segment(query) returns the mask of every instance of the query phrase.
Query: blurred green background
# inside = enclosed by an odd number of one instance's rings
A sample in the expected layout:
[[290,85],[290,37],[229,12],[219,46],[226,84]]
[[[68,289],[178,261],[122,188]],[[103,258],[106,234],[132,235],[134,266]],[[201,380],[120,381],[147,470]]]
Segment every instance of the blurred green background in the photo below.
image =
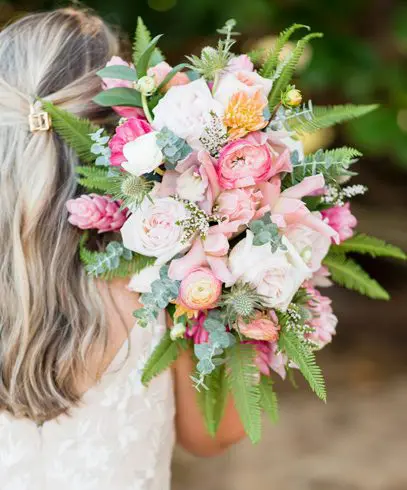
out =
[[[263,443],[253,449],[246,441],[224,456],[210,461],[198,461],[178,450],[175,457],[173,490],[272,490],[279,488],[285,490],[406,490],[407,416],[407,266],[390,260],[374,260],[363,257],[359,262],[391,292],[393,300],[387,303],[375,302],[340,288],[332,288],[322,293],[331,296],[340,321],[336,341],[321,353],[319,360],[327,376],[329,400],[327,407],[320,403],[306,390],[294,391],[280,383],[281,420],[277,427],[267,426]],[[360,174],[353,182],[369,185],[370,193],[353,201],[353,210],[359,221],[359,230],[383,238],[407,250],[407,0],[148,0],[131,2],[127,0],[90,0],[85,3],[124,32],[128,46],[136,23],[137,16],[141,15],[154,34],[165,33],[161,46],[172,64],[180,62],[185,54],[198,51],[214,39],[215,30],[229,18],[234,17],[242,34],[239,43],[241,50],[248,51],[258,42],[271,47],[275,35],[294,22],[310,25],[314,31],[323,31],[326,38],[314,42],[305,57],[297,86],[302,90],[305,100],[311,98],[315,104],[356,103],[381,103],[381,109],[357,121],[305,139],[308,150],[316,150],[319,146],[353,145],[364,153],[364,158],[356,165]],[[34,0],[18,1],[0,1],[0,26],[27,12],[66,6],[63,2]]]

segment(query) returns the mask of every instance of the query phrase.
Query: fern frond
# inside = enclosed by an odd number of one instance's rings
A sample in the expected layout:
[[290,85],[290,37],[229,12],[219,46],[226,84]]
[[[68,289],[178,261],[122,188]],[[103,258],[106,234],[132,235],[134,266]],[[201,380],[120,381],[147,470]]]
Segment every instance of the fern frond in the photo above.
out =
[[269,108],[271,113],[272,113],[281,100],[281,94],[291,81],[298,63],[304,51],[307,44],[313,39],[324,37],[322,33],[311,33],[299,40],[296,46],[290,55],[288,60],[283,67],[279,76],[274,82],[272,89],[269,96]]
[[56,132],[69,146],[73,148],[81,161],[85,163],[93,163],[97,157],[90,151],[94,142],[92,140],[90,135],[96,132],[99,128],[89,120],[78,117],[57,107],[48,101],[40,100],[45,111],[51,116],[53,128]]
[[[142,18],[138,17],[137,21],[137,25],[135,35],[133,49],[133,62],[136,67],[137,65],[143,53],[144,53],[152,39],[151,35]],[[160,49],[156,47],[151,57],[151,61],[152,67],[160,62],[166,60]]]
[[119,266],[115,269],[111,270],[101,275],[101,278],[105,280],[111,280],[115,278],[126,278],[139,273],[144,269],[150,266],[154,265],[156,259],[153,257],[147,257],[139,254],[133,253],[131,260],[127,260],[121,256]]
[[298,134],[310,133],[353,119],[361,117],[375,110],[379,107],[377,104],[365,105],[359,105],[345,104],[347,105],[325,106],[314,106],[313,109],[312,115],[307,115],[307,117],[289,120],[284,124],[287,130],[295,131]]
[[333,245],[330,249],[334,252],[353,252],[363,254],[367,254],[373,257],[383,256],[384,257],[390,257],[403,260],[407,260],[407,257],[403,250],[380,239],[363,234],[357,234],[338,245]]
[[298,24],[293,24],[292,26],[282,31],[277,39],[273,49],[271,49],[260,71],[260,75],[266,78],[272,78],[273,75],[278,65],[281,53],[286,44],[296,30],[304,28],[310,30],[309,26]]
[[227,351],[229,355],[227,362],[229,386],[234,398],[235,405],[247,434],[253,443],[259,442],[261,438],[261,416],[260,393],[259,387],[256,383],[256,378],[258,371],[254,363],[254,351],[251,345],[238,343]]
[[378,282],[373,279],[356,262],[342,254],[329,253],[324,259],[323,264],[327,266],[330,272],[332,279],[337,283],[349,289],[354,290],[373,299],[390,300],[390,297],[388,293]]
[[321,400],[326,401],[326,390],[324,378],[320,368],[316,363],[315,356],[313,352],[309,350],[307,346],[303,344],[297,335],[291,331],[283,330],[279,339],[279,347],[284,350],[290,360],[296,364],[299,368],[304,377],[308,382],[311,388]]
[[143,384],[147,386],[151,380],[166,370],[178,358],[179,352],[177,343],[170,338],[170,330],[167,330],[163,337],[149,358],[144,368],[141,380]]
[[262,63],[264,61],[266,54],[267,54],[265,49],[264,48],[260,48],[258,49],[254,49],[248,53],[247,54],[247,55],[250,59],[254,65],[258,65]]
[[260,382],[259,389],[260,387],[261,404],[262,408],[269,417],[272,423],[277,423],[279,418],[278,403],[277,396],[275,392],[273,387],[273,383],[270,377],[266,376],[262,376]]
[[75,170],[81,177],[78,178],[78,182],[84,187],[91,191],[101,191],[107,193],[111,193],[113,184],[112,179],[108,174],[109,169],[105,167],[83,166],[77,166]]

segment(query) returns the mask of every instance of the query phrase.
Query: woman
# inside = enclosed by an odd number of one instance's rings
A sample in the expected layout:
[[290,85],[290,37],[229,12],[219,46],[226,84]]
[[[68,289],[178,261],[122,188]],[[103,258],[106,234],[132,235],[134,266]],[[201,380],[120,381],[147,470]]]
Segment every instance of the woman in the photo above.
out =
[[30,132],[29,113],[36,110],[35,96],[49,100],[59,107],[102,124],[112,119],[112,113],[90,102],[100,89],[100,80],[95,74],[118,50],[117,39],[99,17],[73,9],[63,9],[50,13],[28,16],[6,28],[0,35],[0,370],[0,478],[2,490],[94,489],[103,490],[164,490],[169,488],[170,464],[175,428],[180,444],[198,455],[214,455],[244,436],[231,401],[217,436],[214,440],[206,434],[190,379],[192,364],[188,353],[181,355],[173,374],[167,372],[155,380],[147,390],[141,385],[140,372],[146,359],[163,333],[165,319],[152,329],[133,328],[132,311],[140,307],[136,295],[126,289],[126,281],[96,282],[88,277],[80,264],[77,253],[80,234],[68,222],[65,203],[78,192],[75,175],[76,156],[53,131]]

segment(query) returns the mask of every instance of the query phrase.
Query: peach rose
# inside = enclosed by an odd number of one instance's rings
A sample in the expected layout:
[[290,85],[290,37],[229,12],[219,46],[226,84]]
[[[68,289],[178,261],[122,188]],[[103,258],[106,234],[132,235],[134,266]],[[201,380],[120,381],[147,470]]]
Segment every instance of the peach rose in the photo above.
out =
[[250,323],[246,323],[242,320],[239,320],[237,325],[240,332],[247,337],[254,340],[260,340],[274,342],[278,339],[280,327],[278,324],[278,318],[274,311],[271,310],[268,315],[258,312],[255,318]]

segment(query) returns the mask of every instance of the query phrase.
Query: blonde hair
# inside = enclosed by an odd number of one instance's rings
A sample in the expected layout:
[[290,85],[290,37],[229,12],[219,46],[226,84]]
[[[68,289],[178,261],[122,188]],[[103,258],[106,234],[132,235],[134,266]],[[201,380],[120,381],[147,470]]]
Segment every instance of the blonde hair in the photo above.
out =
[[79,262],[77,251],[80,235],[67,221],[66,201],[76,195],[75,166],[78,162],[74,153],[53,131],[30,133],[28,125],[28,115],[33,97],[39,96],[72,113],[101,122],[108,116],[106,110],[90,102],[100,90],[100,80],[95,74],[118,50],[117,39],[99,17],[75,9],[62,9],[53,12],[30,15],[9,26],[0,33],[0,317],[0,410],[5,410],[17,417],[27,417],[39,423],[65,412],[79,401],[78,381],[85,372],[87,355],[95,345],[105,349],[107,340],[107,330],[102,301],[93,281],[86,276]]

